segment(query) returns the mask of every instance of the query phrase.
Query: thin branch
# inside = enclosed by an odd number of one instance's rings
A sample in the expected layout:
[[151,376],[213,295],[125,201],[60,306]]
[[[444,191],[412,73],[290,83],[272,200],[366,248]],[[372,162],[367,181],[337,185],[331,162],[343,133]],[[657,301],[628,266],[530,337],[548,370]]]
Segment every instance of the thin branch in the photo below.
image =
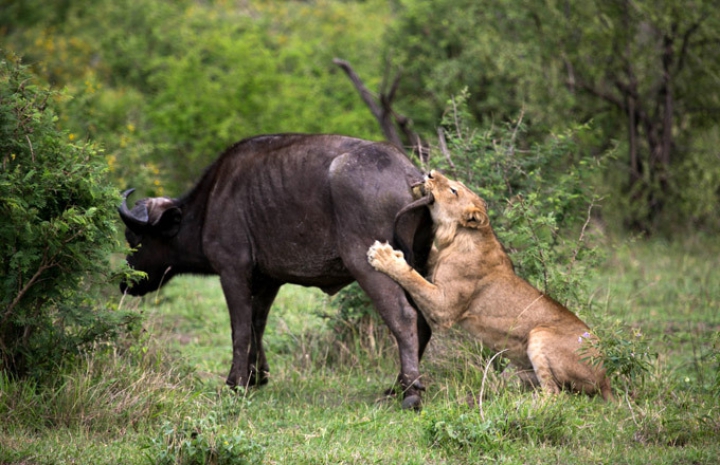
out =
[[26,133],[25,137],[28,143],[31,153],[31,158],[33,163],[35,163],[35,156],[33,146],[31,141],[28,135]]
[[[45,271],[58,265],[56,264],[58,263],[50,262],[40,266],[36,272],[31,278],[23,287],[16,296],[15,298],[6,308],[2,321],[0,321],[0,327],[2,327],[10,317],[14,308]],[[45,261],[45,257],[43,257],[43,261]]]
[[568,272],[572,271],[573,267],[577,260],[577,256],[579,252],[581,244],[583,243],[586,230],[591,220],[591,212],[595,205],[595,198],[594,196],[587,210],[587,216],[585,221],[581,229],[580,235],[578,239],[578,245],[573,253]]
[[442,153],[446,159],[450,167],[455,171],[455,166],[451,158],[451,155],[448,149],[445,137],[443,128],[439,127],[437,130],[439,145]]
[[359,92],[362,99],[366,104],[376,119],[380,119],[382,111],[379,105],[375,101],[371,92],[366,87],[358,75],[347,61],[336,58],[332,62],[340,67],[341,67],[350,79],[358,92]]
[[[528,221],[528,226],[536,245],[538,246],[538,254],[540,261],[542,265],[543,281],[543,293],[548,294],[548,267],[546,259],[542,247],[540,247],[541,242],[534,226],[533,227],[533,222]],[[519,203],[523,209],[524,217],[527,218],[528,216],[528,208],[523,197],[520,194],[519,199]]]
[[[624,111],[626,109],[623,101],[616,96],[606,91],[597,88],[583,81],[578,80],[578,86],[582,89],[590,93],[595,96],[600,98],[618,107]],[[620,83],[615,82],[616,86]]]
[[676,66],[676,73],[678,73],[683,69],[686,55],[687,55],[690,37],[694,32],[698,30],[702,22],[706,18],[702,18],[691,26],[690,26],[683,36],[682,40],[682,44]]
[[510,142],[511,155],[514,155],[515,151],[515,144],[517,137],[518,132],[523,120],[525,110],[524,105],[520,113],[517,124],[516,124],[511,137]]

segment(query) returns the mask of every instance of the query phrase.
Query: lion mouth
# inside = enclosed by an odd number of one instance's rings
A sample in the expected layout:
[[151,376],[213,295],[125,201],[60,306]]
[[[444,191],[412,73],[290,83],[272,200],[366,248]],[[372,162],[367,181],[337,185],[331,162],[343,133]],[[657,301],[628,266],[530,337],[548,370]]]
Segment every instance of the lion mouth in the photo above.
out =
[[421,205],[431,205],[435,200],[433,195],[427,186],[427,180],[423,180],[415,183],[411,185],[411,186],[415,200],[421,202]]

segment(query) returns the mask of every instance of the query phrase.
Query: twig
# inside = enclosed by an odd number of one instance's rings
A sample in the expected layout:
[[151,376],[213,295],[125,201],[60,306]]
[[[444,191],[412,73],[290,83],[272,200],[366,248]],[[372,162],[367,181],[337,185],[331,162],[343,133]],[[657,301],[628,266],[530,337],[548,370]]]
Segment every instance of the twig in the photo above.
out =
[[572,271],[575,262],[581,246],[584,240],[584,236],[587,228],[591,219],[591,212],[595,204],[595,198],[594,196],[588,208],[587,215],[586,219],[581,229],[580,235],[578,239],[578,244],[573,254],[568,271]]
[[453,95],[451,99],[452,104],[453,108],[453,114],[455,126],[457,134],[458,140],[462,140],[461,129],[460,124],[458,118],[458,113],[456,103]]
[[443,128],[438,128],[437,131],[439,143],[441,151],[445,157],[450,167],[455,171],[455,166],[451,158],[451,155],[448,149],[445,137]]
[[33,163],[35,163],[35,156],[32,143],[28,135],[26,133],[25,137],[29,145],[29,146],[31,153],[31,158]]
[[[4,325],[5,323],[11,315],[14,308],[17,305],[27,292],[36,282],[43,273],[49,269],[57,266],[57,263],[51,262],[40,266],[36,272],[20,291],[18,293],[14,300],[6,308],[2,321],[0,321],[0,326]],[[42,258],[45,260],[45,257]]]
[[[538,253],[542,266],[544,289],[543,288],[544,294],[548,292],[548,268],[542,247],[540,247],[541,242],[534,227],[533,228],[533,223],[528,221],[528,226],[531,232],[536,245],[538,246]],[[528,211],[524,200],[522,196],[519,196],[519,202],[522,208],[523,208],[524,218],[527,218]]]
[[487,375],[489,367],[493,360],[509,349],[504,349],[494,355],[486,364],[481,385],[481,389],[479,395],[478,402],[478,406],[481,417],[484,422],[485,418],[482,406],[484,390],[486,382]]
[[633,422],[638,426],[640,426],[639,425],[635,417],[635,415],[631,404],[628,397],[628,393],[626,389],[625,394],[625,398],[630,411]]
[[524,116],[525,108],[523,107],[520,113],[518,121],[514,128],[510,142],[511,146],[511,153],[514,154],[515,150],[515,143],[519,129],[522,123]]

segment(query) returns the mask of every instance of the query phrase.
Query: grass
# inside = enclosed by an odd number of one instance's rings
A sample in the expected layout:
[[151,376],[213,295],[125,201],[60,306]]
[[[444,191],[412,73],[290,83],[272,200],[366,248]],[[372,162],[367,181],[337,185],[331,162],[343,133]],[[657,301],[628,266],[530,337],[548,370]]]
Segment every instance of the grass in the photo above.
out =
[[207,463],[363,463],[444,464],[481,463],[664,463],[711,464],[720,461],[720,271],[717,266],[720,246],[709,240],[694,240],[683,243],[639,242],[608,248],[608,259],[595,280],[588,322],[655,354],[645,375],[634,379],[616,378],[617,403],[607,404],[580,396],[565,395],[553,398],[522,391],[491,370],[483,377],[488,361],[476,343],[457,333],[435,336],[422,366],[427,388],[422,413],[402,411],[397,400],[380,395],[393,381],[397,371],[397,352],[383,328],[375,328],[372,345],[365,339],[340,341],[321,315],[333,313],[332,302],[316,290],[285,286],[272,310],[265,341],[272,373],[268,386],[236,395],[223,387],[231,357],[228,313],[216,278],[180,278],[155,295],[123,302],[145,312],[144,334],[138,340],[103,348],[66,373],[50,391],[0,378],[0,464],[138,463],[175,463],[179,453],[188,464],[192,453],[214,451]]

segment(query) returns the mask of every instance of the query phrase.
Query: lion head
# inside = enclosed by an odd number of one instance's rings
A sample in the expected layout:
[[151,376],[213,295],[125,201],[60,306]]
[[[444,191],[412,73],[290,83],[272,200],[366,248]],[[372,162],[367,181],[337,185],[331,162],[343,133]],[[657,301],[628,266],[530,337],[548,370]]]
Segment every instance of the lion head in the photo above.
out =
[[438,226],[447,227],[453,225],[457,227],[476,229],[482,229],[489,226],[486,202],[460,182],[451,180],[435,170],[431,170],[426,176],[424,186],[427,193],[432,195],[435,201],[429,206],[434,223]]

